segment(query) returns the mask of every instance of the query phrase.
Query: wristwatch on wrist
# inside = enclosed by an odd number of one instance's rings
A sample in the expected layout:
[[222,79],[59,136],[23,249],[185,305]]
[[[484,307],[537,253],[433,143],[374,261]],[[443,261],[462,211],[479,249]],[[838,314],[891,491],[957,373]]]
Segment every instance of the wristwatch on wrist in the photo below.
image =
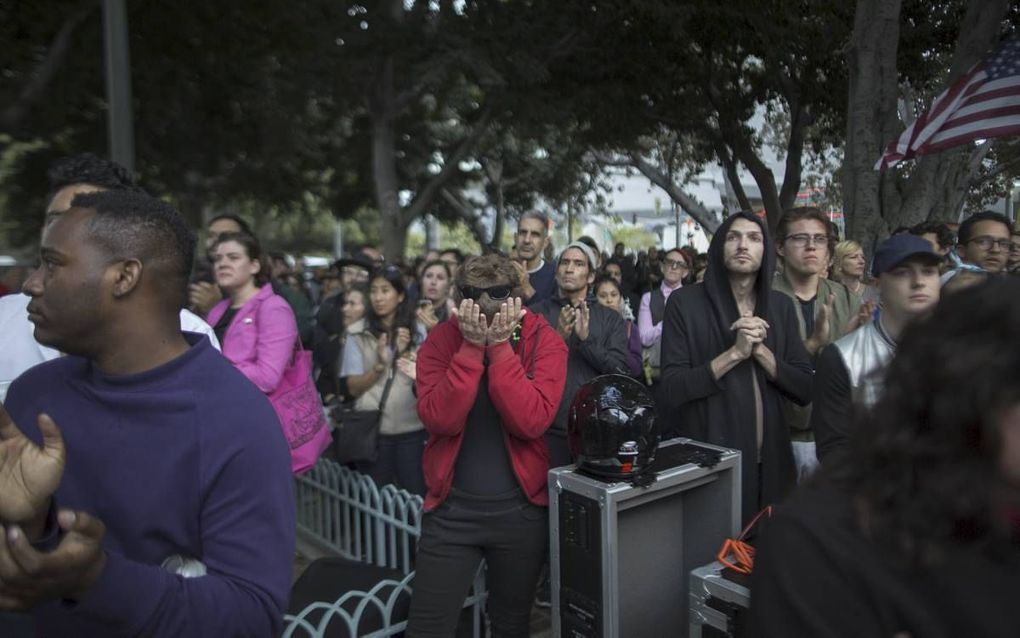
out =
[[381,362],[377,362],[374,366],[373,371],[380,374],[386,371],[386,365]]

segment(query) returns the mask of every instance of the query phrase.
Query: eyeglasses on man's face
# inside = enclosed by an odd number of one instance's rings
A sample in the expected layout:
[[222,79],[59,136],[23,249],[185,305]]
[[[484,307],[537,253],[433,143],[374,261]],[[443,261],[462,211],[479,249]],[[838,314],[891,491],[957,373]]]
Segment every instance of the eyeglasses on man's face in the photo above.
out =
[[822,234],[817,234],[799,233],[786,236],[786,240],[799,247],[805,247],[810,244],[825,245],[828,243],[828,235]]
[[1007,238],[997,238],[989,236],[981,236],[970,240],[966,243],[971,244],[971,243],[976,244],[982,249],[986,250],[990,249],[994,246],[1002,250],[1009,250],[1010,248],[1011,240]]
[[666,259],[663,263],[666,268],[671,269],[688,269],[687,263],[683,260]]

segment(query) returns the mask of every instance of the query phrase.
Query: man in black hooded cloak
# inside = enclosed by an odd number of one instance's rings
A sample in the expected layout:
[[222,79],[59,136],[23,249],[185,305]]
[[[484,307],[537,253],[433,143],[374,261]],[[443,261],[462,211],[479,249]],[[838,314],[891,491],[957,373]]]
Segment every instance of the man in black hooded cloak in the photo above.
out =
[[745,522],[766,505],[780,501],[795,484],[796,476],[789,434],[782,413],[781,398],[787,398],[802,406],[811,400],[813,366],[799,336],[794,306],[788,297],[771,289],[776,258],[766,224],[754,214],[742,212],[730,216],[714,234],[708,252],[709,260],[703,284],[685,287],[669,297],[664,317],[661,365],[662,396],[667,398],[663,413],[671,429],[696,440],[742,451],[742,517]]

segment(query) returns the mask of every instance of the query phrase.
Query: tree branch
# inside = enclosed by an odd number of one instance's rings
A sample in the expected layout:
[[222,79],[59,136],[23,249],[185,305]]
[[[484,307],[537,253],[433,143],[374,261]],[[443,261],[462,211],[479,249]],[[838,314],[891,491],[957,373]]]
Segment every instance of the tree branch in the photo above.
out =
[[440,195],[454,210],[462,219],[479,242],[483,247],[489,244],[485,236],[485,230],[480,217],[463,199],[457,196],[445,187],[440,189]]
[[654,184],[666,191],[672,200],[678,204],[685,212],[693,218],[708,232],[714,232],[720,224],[715,215],[677,185],[670,180],[664,172],[649,163],[636,153],[631,153],[629,157],[631,165],[639,171]]
[[0,131],[10,131],[18,127],[31,108],[42,96],[62,64],[71,44],[71,39],[76,29],[95,8],[99,3],[88,3],[67,17],[52,40],[45,56],[37,65],[31,74],[31,78],[26,84],[12,104],[0,111]]
[[475,147],[486,131],[492,112],[486,108],[474,125],[474,129],[445,161],[441,171],[431,179],[411,203],[402,213],[403,218],[409,222],[422,214],[427,206],[431,204],[438,192],[452,177],[458,169],[458,165]]

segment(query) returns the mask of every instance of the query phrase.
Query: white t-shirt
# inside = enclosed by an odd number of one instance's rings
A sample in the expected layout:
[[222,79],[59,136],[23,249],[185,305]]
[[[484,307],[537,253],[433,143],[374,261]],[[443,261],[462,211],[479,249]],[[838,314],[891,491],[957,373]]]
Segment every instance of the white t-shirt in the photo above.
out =
[[[34,325],[28,320],[27,307],[31,299],[27,294],[11,294],[0,297],[0,367],[0,402],[4,401],[9,384],[29,368],[60,356],[57,350],[39,344],[34,337]],[[207,335],[214,347],[219,351],[220,345],[211,327],[199,317],[188,311],[181,309],[181,331],[194,332]]]

